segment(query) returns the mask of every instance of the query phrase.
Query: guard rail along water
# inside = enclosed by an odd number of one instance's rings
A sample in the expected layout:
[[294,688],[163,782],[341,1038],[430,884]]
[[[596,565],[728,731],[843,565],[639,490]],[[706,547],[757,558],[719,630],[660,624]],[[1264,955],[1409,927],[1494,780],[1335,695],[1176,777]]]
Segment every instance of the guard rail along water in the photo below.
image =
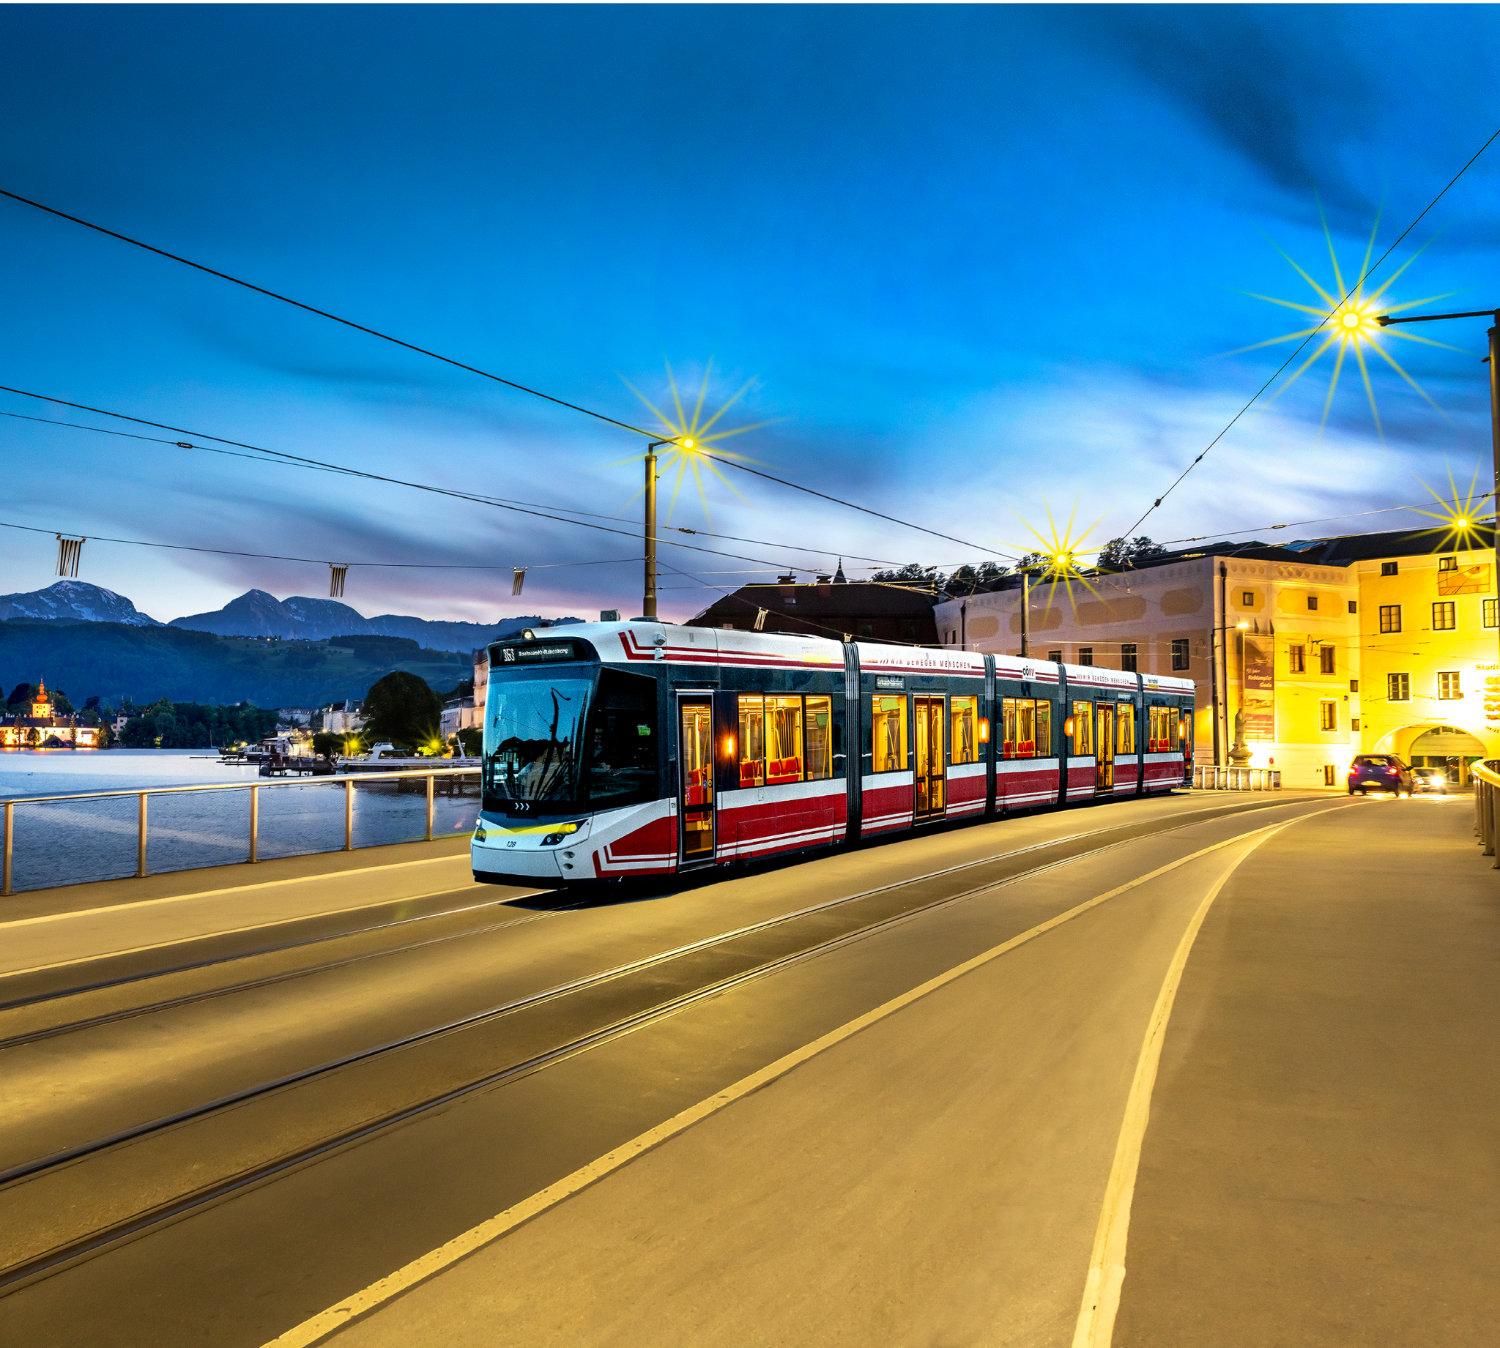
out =
[[1192,772],[1192,788],[1205,789],[1239,791],[1277,790],[1281,789],[1281,770],[1277,769],[1194,765]]
[[1497,853],[1497,815],[1500,811],[1500,760],[1485,760],[1471,765],[1471,779],[1474,787],[1475,819],[1475,832],[1483,849],[1483,855],[1497,857],[1493,867],[1500,870],[1500,857]]
[[[251,863],[268,858],[420,840],[472,828],[477,816],[480,773],[473,766],[386,771],[305,779],[171,786],[8,799],[3,802],[3,896],[16,892],[18,824],[20,829],[20,861],[32,871],[25,889],[220,864]],[[263,834],[263,811],[278,827],[279,837],[267,849]],[[425,794],[425,819],[397,797]],[[229,793],[248,793],[242,808]],[[356,792],[367,807],[356,813]],[[438,829],[439,804],[444,816]]]

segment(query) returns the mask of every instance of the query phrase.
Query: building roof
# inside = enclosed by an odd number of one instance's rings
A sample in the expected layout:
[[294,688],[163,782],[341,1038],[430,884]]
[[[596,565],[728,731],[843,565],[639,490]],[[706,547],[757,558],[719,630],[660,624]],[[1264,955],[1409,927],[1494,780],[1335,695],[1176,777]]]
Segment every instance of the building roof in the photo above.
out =
[[877,582],[833,582],[825,584],[749,584],[719,599],[688,621],[693,626],[715,626],[725,622],[742,622],[762,607],[769,613],[835,628],[853,618],[930,618],[935,599],[930,591]]

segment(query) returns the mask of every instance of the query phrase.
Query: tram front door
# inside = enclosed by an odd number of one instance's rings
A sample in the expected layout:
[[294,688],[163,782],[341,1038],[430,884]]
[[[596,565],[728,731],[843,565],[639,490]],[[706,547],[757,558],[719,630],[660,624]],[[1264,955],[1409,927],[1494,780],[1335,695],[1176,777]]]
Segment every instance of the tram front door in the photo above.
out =
[[1096,704],[1095,746],[1096,754],[1096,794],[1111,794],[1114,788],[1116,711],[1114,704],[1101,701]]
[[712,859],[715,847],[712,706],[709,696],[681,696],[679,700],[679,815],[680,859],[683,863]]
[[944,699],[940,697],[919,697],[914,698],[915,798],[915,816],[919,819],[942,815],[946,807],[944,737]]

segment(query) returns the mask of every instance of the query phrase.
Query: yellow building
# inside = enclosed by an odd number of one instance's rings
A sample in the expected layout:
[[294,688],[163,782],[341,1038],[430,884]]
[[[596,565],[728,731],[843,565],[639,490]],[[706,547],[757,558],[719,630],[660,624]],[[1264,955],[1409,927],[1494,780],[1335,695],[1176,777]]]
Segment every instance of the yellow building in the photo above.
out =
[[96,726],[80,724],[75,716],[59,716],[42,679],[39,683],[36,696],[29,705],[29,714],[20,714],[0,722],[0,748],[98,748],[99,730]]
[[[1090,578],[1090,588],[1032,585],[1028,605],[1028,650],[1033,657],[1190,677],[1197,683],[1196,762],[1279,768],[1285,785],[1342,787],[1349,760],[1358,752],[1393,752],[1419,765],[1446,767],[1454,783],[1465,783],[1470,759],[1500,755],[1500,639],[1488,526],[1481,547],[1446,551],[1438,534],[1404,532],[1353,536],[1281,546],[1222,544],[1157,557],[1130,571]],[[1020,654],[1022,592],[1018,576],[1004,588],[946,601],[936,607],[939,643],[983,651]],[[1486,679],[1493,679],[1494,723],[1485,714]]]

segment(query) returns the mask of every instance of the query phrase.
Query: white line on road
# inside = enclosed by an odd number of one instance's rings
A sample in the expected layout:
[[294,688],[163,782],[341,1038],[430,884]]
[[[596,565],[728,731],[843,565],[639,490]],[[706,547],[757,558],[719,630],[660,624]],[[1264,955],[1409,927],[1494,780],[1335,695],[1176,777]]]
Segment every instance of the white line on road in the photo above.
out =
[[1254,839],[1208,890],[1189,922],[1171,960],[1148,1023],[1126,1105],[1096,1234],[1072,1348],[1110,1348],[1125,1273],[1125,1255],[1135,1184],[1165,1032],[1188,956],[1211,906],[1230,877],[1258,847],[1276,833],[1313,815],[1307,814],[1235,840],[1239,844]]
[[376,1310],[720,1110],[758,1090],[861,1031],[1020,946],[1125,893],[1201,857],[1244,843],[1247,839],[1276,832],[1295,820],[1267,826],[1188,854],[1077,905],[915,987],[784,1056],[638,1136],[287,1331],[268,1343],[264,1348],[309,1348]]

